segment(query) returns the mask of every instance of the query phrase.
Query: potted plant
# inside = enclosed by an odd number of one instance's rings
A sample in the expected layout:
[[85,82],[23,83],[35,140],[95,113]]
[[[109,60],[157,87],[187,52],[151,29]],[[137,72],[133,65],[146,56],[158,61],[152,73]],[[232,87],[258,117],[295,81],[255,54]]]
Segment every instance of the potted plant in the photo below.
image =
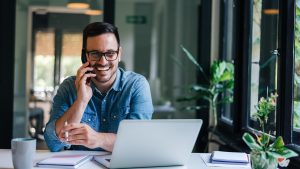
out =
[[261,129],[261,134],[256,136],[256,140],[248,133],[244,133],[243,138],[244,141],[251,150],[250,157],[251,155],[251,163],[253,169],[277,169],[278,164],[281,166],[287,166],[289,161],[288,158],[298,156],[298,154],[291,150],[285,147],[282,136],[277,137],[274,142],[270,145],[270,134],[266,133],[265,129],[268,119],[269,114],[275,110],[276,106],[276,99],[278,95],[275,93],[266,98],[262,97],[260,99],[257,106],[255,107],[257,111],[253,115],[254,118],[256,118],[260,125]]
[[[210,110],[209,124],[212,129],[216,128],[217,122],[217,106],[221,104],[227,103],[231,103],[233,100],[234,75],[234,65],[230,62],[215,60],[210,68],[210,78],[207,78],[201,66],[187,49],[182,46],[181,47],[183,51],[187,57],[198,69],[203,76],[207,80],[207,84],[194,84],[190,86],[190,91],[189,95],[176,99],[179,101],[192,101],[203,100],[209,102],[209,106],[203,105],[198,105],[188,106],[184,109],[193,110],[197,110],[205,108],[209,108]],[[223,97],[219,97],[219,96],[223,94]]]

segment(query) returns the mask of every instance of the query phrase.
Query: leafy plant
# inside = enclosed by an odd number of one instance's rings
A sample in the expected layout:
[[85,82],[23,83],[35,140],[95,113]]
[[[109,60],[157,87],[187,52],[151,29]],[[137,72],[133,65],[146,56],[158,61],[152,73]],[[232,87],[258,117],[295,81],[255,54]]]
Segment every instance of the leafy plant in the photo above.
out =
[[[186,96],[179,98],[178,101],[190,101],[201,100],[208,101],[210,106],[209,107],[212,111],[211,117],[213,118],[211,126],[217,126],[217,105],[225,103],[231,103],[233,100],[234,76],[234,67],[232,63],[224,61],[219,61],[217,60],[212,63],[210,70],[210,78],[208,78],[204,72],[202,67],[188,50],[181,45],[182,50],[186,55],[189,60],[195,65],[203,76],[207,81],[209,85],[203,84],[194,84],[190,86],[190,94]],[[192,110],[198,110],[204,108],[209,108],[204,105],[195,105],[193,106],[189,106],[185,109]],[[219,97],[222,93],[224,97]]]
[[274,142],[270,145],[270,135],[265,132],[265,124],[266,126],[268,120],[269,114],[275,110],[276,106],[276,98],[279,96],[275,93],[270,95],[272,96],[266,98],[262,97],[260,99],[257,106],[255,107],[257,111],[253,114],[253,117],[256,118],[259,123],[262,130],[262,132],[261,136],[256,135],[256,140],[248,133],[244,133],[243,138],[244,141],[252,151],[252,154],[259,154],[261,159],[265,160],[272,159],[270,160],[276,159],[277,161],[276,162],[280,164],[287,159],[293,157],[298,156],[298,154],[284,146],[283,138],[280,136],[276,138]]

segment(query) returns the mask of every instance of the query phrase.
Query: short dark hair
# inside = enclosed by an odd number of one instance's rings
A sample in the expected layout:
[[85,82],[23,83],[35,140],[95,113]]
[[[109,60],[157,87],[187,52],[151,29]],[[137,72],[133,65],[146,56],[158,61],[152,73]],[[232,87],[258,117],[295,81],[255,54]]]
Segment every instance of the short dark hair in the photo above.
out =
[[120,46],[120,41],[119,37],[118,28],[115,26],[109,23],[101,22],[95,22],[87,25],[83,31],[83,49],[86,49],[87,43],[87,39],[88,37],[92,37],[100,35],[106,33],[113,33],[115,36],[119,46]]

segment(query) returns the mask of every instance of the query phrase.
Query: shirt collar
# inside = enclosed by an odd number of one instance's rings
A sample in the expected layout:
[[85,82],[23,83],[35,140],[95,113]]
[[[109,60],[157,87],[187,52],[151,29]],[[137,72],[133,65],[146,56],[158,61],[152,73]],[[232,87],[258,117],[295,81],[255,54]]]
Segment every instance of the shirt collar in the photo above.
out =
[[118,68],[117,71],[116,79],[112,87],[113,90],[117,91],[121,91],[122,87],[122,80],[121,76],[122,74],[120,68]]

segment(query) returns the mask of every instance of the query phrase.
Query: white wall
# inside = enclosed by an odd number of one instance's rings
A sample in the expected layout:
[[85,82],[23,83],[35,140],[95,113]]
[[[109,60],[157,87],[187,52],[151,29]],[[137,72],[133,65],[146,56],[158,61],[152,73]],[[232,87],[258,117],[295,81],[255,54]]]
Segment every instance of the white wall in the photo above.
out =
[[[185,85],[190,84],[196,81],[195,67],[183,54],[181,50],[180,45],[185,46],[195,57],[197,53],[197,38],[198,16],[197,11],[200,0],[191,0],[187,1],[177,0],[157,0],[155,8],[154,25],[155,35],[158,36],[160,28],[158,27],[163,27],[161,37],[153,38],[153,48],[160,48],[154,44],[161,40],[161,46],[162,50],[158,54],[158,60],[155,56],[155,60],[152,66],[156,65],[160,65],[161,72],[155,72],[154,68],[151,69],[154,74],[153,77],[157,74],[160,74],[161,80],[161,85],[162,93],[163,97],[170,99],[174,101],[178,96],[182,95],[183,90],[176,90],[175,87],[181,87]],[[176,65],[174,60],[171,58],[172,56],[177,58],[182,62],[183,67]],[[159,22],[159,18],[163,20],[162,22]],[[153,50],[153,55],[155,55],[155,50]],[[164,25],[159,25],[161,23]]]
[[218,1],[214,0],[213,2],[212,0],[212,10],[211,17],[212,15],[211,30],[211,53],[211,64],[214,60],[218,59],[219,55],[219,39],[220,41],[219,34],[220,30],[219,32],[220,24],[219,26],[220,20],[220,1]]
[[123,50],[122,57],[122,59],[125,63],[127,71],[128,70],[133,70],[134,68],[134,44],[135,46],[134,37],[134,25],[126,23],[126,19],[125,17],[129,15],[134,15],[134,3],[129,1],[117,0],[116,0],[115,25],[117,26],[119,30],[120,40],[121,46]]

